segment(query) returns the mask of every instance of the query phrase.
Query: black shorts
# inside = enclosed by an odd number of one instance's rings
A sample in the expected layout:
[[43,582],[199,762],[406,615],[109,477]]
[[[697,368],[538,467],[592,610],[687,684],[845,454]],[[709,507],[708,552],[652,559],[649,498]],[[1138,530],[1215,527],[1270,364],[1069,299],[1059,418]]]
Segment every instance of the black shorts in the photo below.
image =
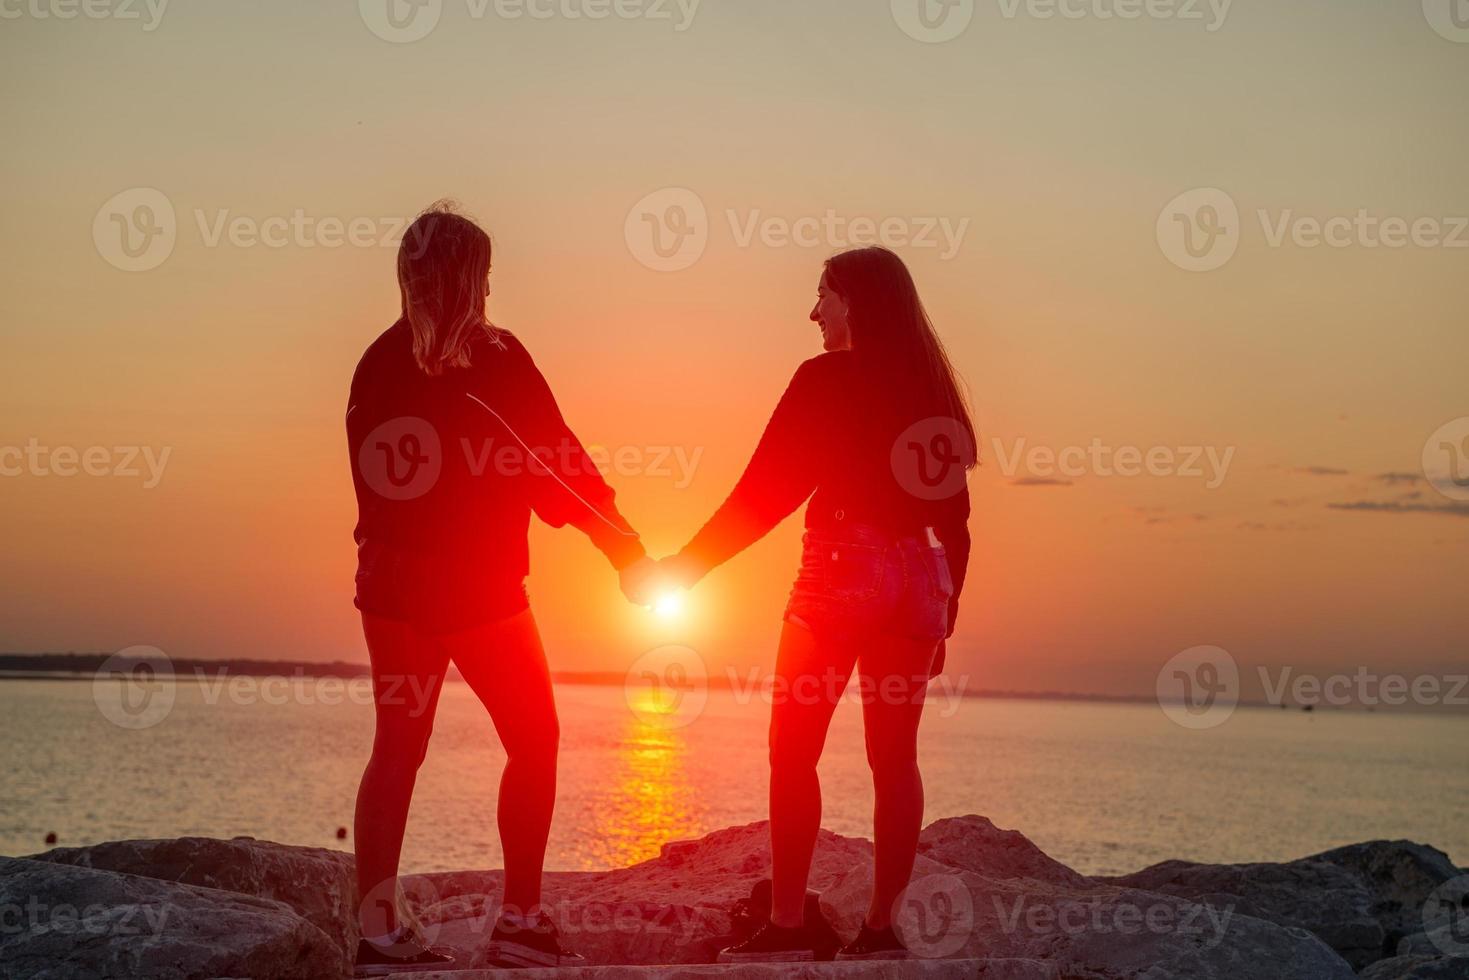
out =
[[485,572],[483,562],[455,560],[395,551],[368,543],[360,547],[354,606],[364,613],[411,624],[424,633],[439,635],[453,633],[517,615],[530,607],[523,578],[508,579]]

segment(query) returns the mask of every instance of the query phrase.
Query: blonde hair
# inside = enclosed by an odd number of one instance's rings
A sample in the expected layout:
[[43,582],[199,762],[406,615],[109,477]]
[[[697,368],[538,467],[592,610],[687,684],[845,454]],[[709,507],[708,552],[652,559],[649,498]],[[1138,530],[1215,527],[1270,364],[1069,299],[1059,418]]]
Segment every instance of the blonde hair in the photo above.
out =
[[412,328],[414,357],[422,370],[430,376],[442,375],[446,368],[462,368],[470,365],[470,350],[473,340],[482,334],[498,342],[496,328],[486,319],[485,286],[491,265],[492,245],[489,235],[449,201],[439,201],[420,214],[407,231],[399,249],[397,267],[402,303],[402,314]]

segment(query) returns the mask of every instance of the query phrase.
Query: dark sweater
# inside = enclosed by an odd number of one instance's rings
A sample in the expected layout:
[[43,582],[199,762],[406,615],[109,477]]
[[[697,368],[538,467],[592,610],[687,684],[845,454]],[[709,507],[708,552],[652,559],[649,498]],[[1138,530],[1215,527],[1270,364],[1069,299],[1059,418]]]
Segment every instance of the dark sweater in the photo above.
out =
[[359,516],[354,535],[359,547],[359,606],[362,598],[361,579],[369,555],[374,568],[382,565],[384,555],[418,575],[434,579],[427,590],[464,606],[495,590],[519,584],[529,572],[527,533],[531,511],[553,527],[571,524],[584,532],[618,569],[644,556],[643,545],[615,507],[613,492],[563,418],[549,386],[522,344],[507,332],[477,337],[471,348],[471,365],[430,378],[413,357],[411,328],[401,319],[367,348],[353,378],[346,423]]
[[842,523],[871,525],[896,535],[920,535],[930,526],[946,549],[955,589],[949,609],[949,633],[953,631],[972,542],[966,524],[971,509],[967,485],[941,500],[920,499],[903,487],[894,471],[892,453],[895,440],[914,419],[882,403],[864,388],[851,352],[821,354],[800,366],[777,406],[744,473],[726,501],[679,555],[679,560],[701,576],[752,544],[810,498],[804,521],[808,529],[838,529]]

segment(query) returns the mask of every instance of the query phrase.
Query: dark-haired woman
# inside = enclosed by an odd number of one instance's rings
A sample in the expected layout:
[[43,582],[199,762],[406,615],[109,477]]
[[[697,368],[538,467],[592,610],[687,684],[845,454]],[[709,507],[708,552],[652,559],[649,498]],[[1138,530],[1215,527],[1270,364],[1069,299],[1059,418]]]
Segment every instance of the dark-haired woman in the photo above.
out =
[[802,364],[776,408],[748,466],[729,498],[686,547],[660,565],[663,574],[685,588],[754,542],[809,498],[801,566],[783,619],[770,728],[770,824],[772,843],[772,906],[770,920],[749,939],[720,953],[720,962],[801,961],[815,956],[803,920],[808,873],[822,817],[817,767],[832,714],[856,667],[875,794],[873,895],[861,931],[837,956],[844,959],[900,958],[909,954],[893,928],[894,907],[910,878],[923,816],[923,786],[917,762],[917,735],[927,683],[942,666],[944,640],[952,634],[969,551],[967,472],[977,461],[975,432],[958,380],[903,261],[885,248],[862,248],[836,255],[826,263],[811,318],[820,328],[826,353]]
[[503,910],[493,933],[490,957],[507,967],[577,965],[540,905],[542,868],[555,799],[559,731],[549,670],[523,582],[528,572],[527,530],[532,511],[552,526],[572,525],[585,532],[618,570],[630,599],[653,568],[639,540],[614,506],[613,494],[562,417],[549,386],[518,339],[485,319],[492,241],[473,221],[440,204],[418,218],[405,236],[397,261],[403,314],[364,354],[354,375],[346,422],[358,508],[356,599],[371,660],[376,726],[371,756],[361,780],[354,820],[362,934],[356,959],[359,977],[448,968],[451,958],[428,945],[399,908],[397,871],[412,792],[426,752],[443,679],[451,660],[488,711],[507,754],[496,811],[506,868]]

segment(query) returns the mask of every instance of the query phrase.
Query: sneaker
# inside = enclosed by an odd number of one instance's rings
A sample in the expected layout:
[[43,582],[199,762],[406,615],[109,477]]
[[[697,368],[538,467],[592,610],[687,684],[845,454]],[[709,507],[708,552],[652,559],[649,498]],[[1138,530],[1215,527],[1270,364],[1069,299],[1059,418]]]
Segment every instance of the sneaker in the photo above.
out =
[[807,931],[804,927],[784,928],[767,921],[747,940],[720,951],[717,958],[718,963],[806,962],[815,961],[815,952]]
[[380,946],[366,939],[360,939],[354,965],[354,978],[386,977],[401,973],[418,973],[451,970],[455,964],[453,956],[442,950],[429,946],[405,926],[394,933],[386,946]]
[[841,948],[836,955],[837,960],[863,960],[908,959],[913,956],[896,934],[891,925],[881,930],[874,930],[864,922],[856,938]]
[[564,948],[561,944],[559,932],[549,916],[542,912],[533,926],[522,926],[510,923],[502,915],[495,927],[486,953],[493,966],[514,968],[523,967],[576,967],[586,965],[585,958]]

